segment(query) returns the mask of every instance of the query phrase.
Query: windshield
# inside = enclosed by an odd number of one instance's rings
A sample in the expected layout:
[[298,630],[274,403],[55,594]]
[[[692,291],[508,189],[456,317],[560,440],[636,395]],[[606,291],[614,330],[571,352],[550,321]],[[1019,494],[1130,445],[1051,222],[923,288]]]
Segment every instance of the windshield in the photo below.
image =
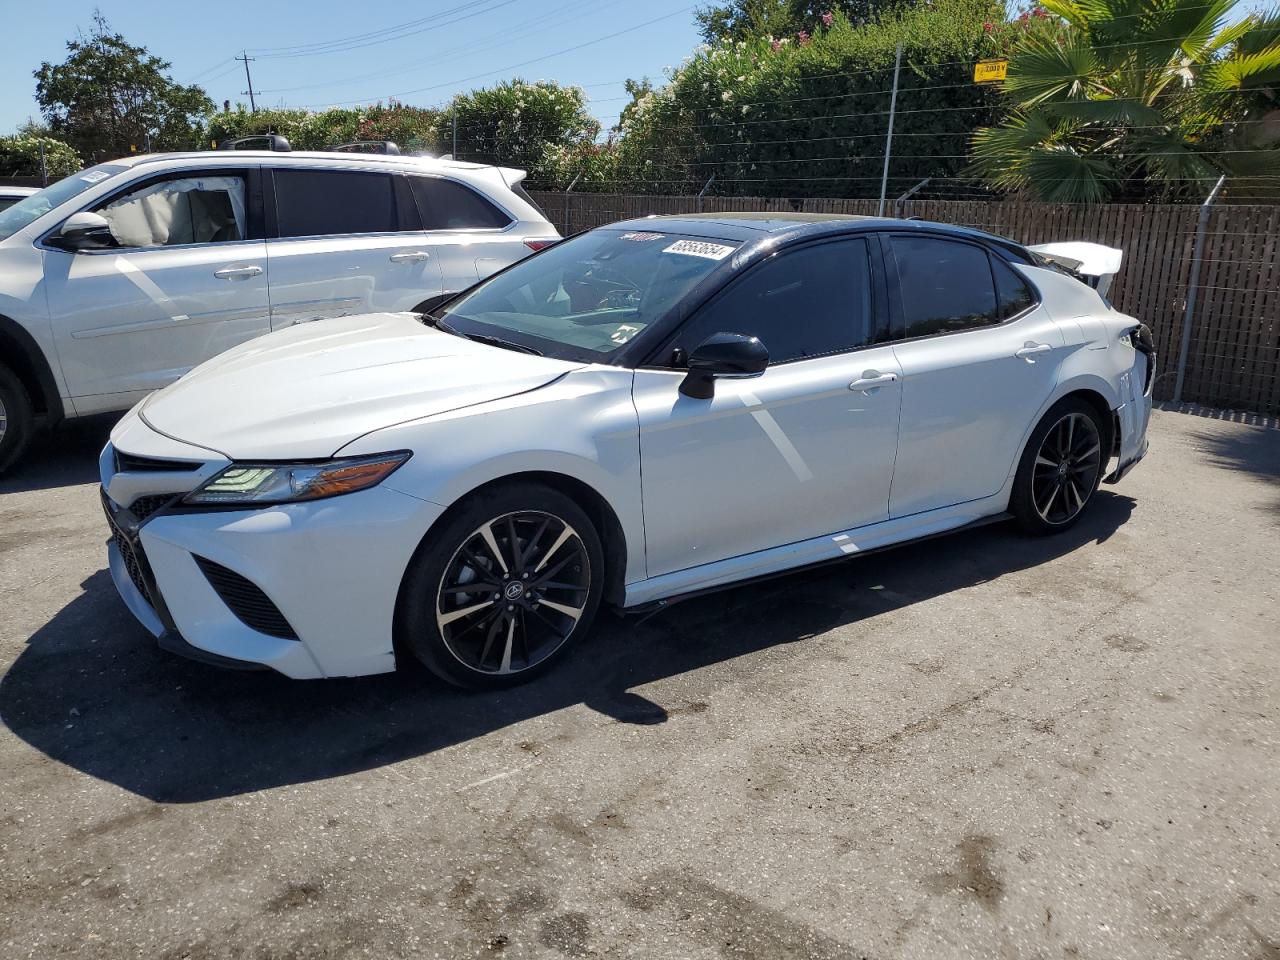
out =
[[599,229],[564,241],[498,275],[433,314],[443,325],[465,336],[495,338],[559,358],[592,362],[606,360],[654,323],[737,248],[738,243],[655,231]]
[[0,241],[8,238],[51,210],[111,176],[128,169],[125,165],[109,164],[99,164],[58,181],[16,203],[0,213]]

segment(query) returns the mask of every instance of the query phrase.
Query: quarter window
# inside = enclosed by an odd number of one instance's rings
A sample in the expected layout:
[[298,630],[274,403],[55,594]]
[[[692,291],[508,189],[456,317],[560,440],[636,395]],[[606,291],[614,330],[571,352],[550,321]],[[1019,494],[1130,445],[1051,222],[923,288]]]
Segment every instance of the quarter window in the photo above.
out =
[[390,174],[334,170],[276,169],[274,175],[279,237],[301,237],[394,232],[399,229],[393,180]]
[[871,280],[866,241],[860,238],[823,243],[778,255],[750,269],[748,273],[683,326],[664,355],[678,363],[708,337],[721,331],[758,337],[769,351],[771,364],[837,353],[863,346],[872,341],[873,322]]
[[412,177],[413,190],[425,228],[429,230],[464,229],[490,229],[506,227],[512,219],[475,191],[454,181],[427,177]]
[[999,322],[1000,318],[988,255],[984,249],[976,245],[928,237],[892,236],[891,245],[897,270],[903,315],[901,337],[910,338],[969,329]]
[[108,221],[112,236],[119,247],[141,248],[238,241],[247,236],[246,188],[244,176],[225,174],[205,176],[185,176],[149,183],[114,199],[95,210]]
[[1022,313],[1035,303],[1035,296],[1028,285],[1011,267],[998,257],[991,256],[991,265],[995,281],[999,308],[999,319],[1003,321]]

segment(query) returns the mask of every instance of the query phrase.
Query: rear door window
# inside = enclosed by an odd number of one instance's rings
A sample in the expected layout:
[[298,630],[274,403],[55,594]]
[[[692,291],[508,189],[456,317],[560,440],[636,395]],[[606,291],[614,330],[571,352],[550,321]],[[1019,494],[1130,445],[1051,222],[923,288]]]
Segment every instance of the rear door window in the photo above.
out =
[[902,338],[912,338],[971,329],[1000,322],[1000,318],[988,253],[978,245],[938,238],[894,235],[889,239],[897,272],[902,315],[898,335]]
[[511,223],[513,219],[488,200],[467,186],[447,179],[418,176],[410,177],[424,229],[431,230],[500,229]]
[[293,169],[279,168],[273,172],[279,237],[303,237],[396,232],[400,228],[392,174],[358,171]]

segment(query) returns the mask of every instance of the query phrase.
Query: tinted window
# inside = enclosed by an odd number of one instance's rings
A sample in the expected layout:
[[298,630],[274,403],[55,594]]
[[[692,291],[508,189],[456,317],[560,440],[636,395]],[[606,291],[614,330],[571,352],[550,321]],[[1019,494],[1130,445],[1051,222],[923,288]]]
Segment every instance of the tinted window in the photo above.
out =
[[506,227],[512,219],[469,187],[452,181],[425,177],[412,177],[413,188],[425,229],[469,229]]
[[714,333],[725,332],[756,336],[768,348],[771,364],[824,355],[859,347],[871,342],[873,321],[870,274],[866,242],[862,238],[820,244],[779,255],[750,269],[748,274],[696,314],[678,333],[671,346],[682,350],[685,357],[699,344]]
[[1026,282],[1008,265],[998,257],[991,256],[991,265],[995,279],[999,310],[999,319],[1003,321],[1021,313],[1035,303],[1035,296]]
[[392,176],[387,174],[339,171],[276,169],[274,173],[279,236],[296,237],[392,232],[398,229]]
[[996,298],[987,252],[979,246],[935,238],[893,236],[891,242],[898,273],[904,325],[901,335],[908,338],[961,330],[998,322]]

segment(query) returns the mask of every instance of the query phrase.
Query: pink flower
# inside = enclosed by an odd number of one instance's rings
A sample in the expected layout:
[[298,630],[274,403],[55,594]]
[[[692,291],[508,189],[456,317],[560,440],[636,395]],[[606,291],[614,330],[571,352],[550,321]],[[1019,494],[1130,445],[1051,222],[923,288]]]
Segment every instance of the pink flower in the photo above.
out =
[[772,50],[776,52],[780,51],[782,44],[780,40],[774,39],[776,40],[772,40],[770,45]]
[[994,25],[991,21],[987,21],[983,23],[983,29],[985,33],[989,33],[993,31]]
[[1047,18],[1048,14],[1046,10],[1041,7],[1036,7],[1034,10],[1034,15],[1038,18],[1042,19]]
[[830,12],[826,12],[821,15],[821,21],[824,27],[829,28],[833,25],[834,19],[834,15]]
[[1019,21],[1024,22],[1029,22],[1030,14],[1024,11],[1019,17]]
[[811,38],[807,32],[802,30],[797,34],[797,38],[800,45],[806,45],[810,42]]

